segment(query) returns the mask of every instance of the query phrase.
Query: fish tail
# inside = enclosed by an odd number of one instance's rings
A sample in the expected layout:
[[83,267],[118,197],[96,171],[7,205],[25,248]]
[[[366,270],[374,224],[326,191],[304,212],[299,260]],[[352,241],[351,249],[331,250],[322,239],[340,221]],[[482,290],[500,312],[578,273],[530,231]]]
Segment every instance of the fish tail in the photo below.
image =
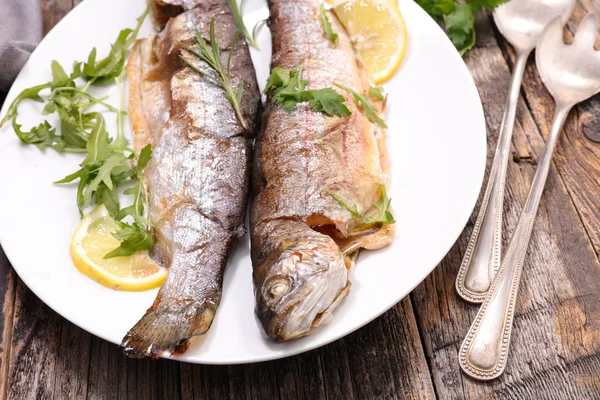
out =
[[188,341],[191,337],[204,334],[210,328],[218,305],[214,302],[208,301],[199,302],[191,300],[174,299],[169,302],[156,304],[152,306],[123,339],[120,346],[124,354],[133,358],[150,357],[154,359],[160,358],[164,352],[171,354],[182,352],[187,348]]

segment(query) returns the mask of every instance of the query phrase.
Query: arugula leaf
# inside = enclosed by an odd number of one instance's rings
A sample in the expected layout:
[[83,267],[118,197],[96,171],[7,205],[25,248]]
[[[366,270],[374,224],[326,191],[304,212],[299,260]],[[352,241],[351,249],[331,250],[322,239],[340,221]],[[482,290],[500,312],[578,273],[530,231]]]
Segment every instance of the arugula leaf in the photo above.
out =
[[256,42],[255,35],[257,31],[258,23],[255,27],[251,35],[245,25],[243,19],[242,10],[245,0],[241,0],[241,5],[238,5],[237,0],[228,0],[228,3],[232,12],[237,29],[248,42],[250,45],[260,51],[260,49]]
[[382,87],[371,87],[369,90],[369,96],[375,99],[380,101],[384,101],[385,99],[384,91]]
[[327,15],[327,11],[325,8],[324,3],[321,3],[320,10],[320,16],[324,31],[326,36],[337,46],[338,42],[339,36],[337,33],[333,32],[333,29],[330,21]]
[[21,130],[22,125],[19,125],[14,118],[11,126],[22,143],[27,144],[35,144],[40,150],[44,150],[48,147],[51,147],[60,152],[65,151],[67,145],[62,137],[56,135],[55,130],[47,121],[45,121],[36,127],[33,127],[29,132]]
[[4,125],[8,120],[16,118],[18,106],[20,102],[26,99],[30,99],[39,102],[43,102],[43,99],[39,96],[39,92],[50,87],[49,83],[44,84],[25,89],[19,94],[11,104],[8,109],[7,113],[4,117],[0,122],[0,127]]
[[82,76],[84,79],[93,81],[94,85],[103,85],[112,84],[117,77],[123,72],[126,58],[126,45],[129,36],[133,31],[130,29],[123,29],[119,34],[115,43],[111,45],[111,50],[108,56],[101,60],[96,61],[96,55],[97,51],[94,47],[88,56],[87,62],[83,65]]
[[396,222],[393,215],[389,210],[391,203],[391,199],[388,197],[385,185],[380,185],[380,198],[378,202],[373,205],[378,211],[380,213],[375,217],[366,217],[359,212],[356,204],[351,206],[337,194],[330,190],[323,189],[337,201],[340,206],[350,212],[353,218],[369,225],[377,223],[388,224],[393,224]]
[[340,84],[335,83],[336,86],[347,92],[351,94],[357,107],[362,107],[369,120],[374,123],[377,124],[383,128],[387,128],[387,126],[382,118],[378,116],[378,111],[370,102],[366,97],[360,94],[351,88]]
[[[153,229],[151,223],[143,215],[144,209],[149,207],[146,192],[143,182],[142,170],[148,165],[151,158],[152,152],[151,145],[146,145],[141,151],[137,159],[137,165],[135,169],[135,174],[137,178],[136,184],[123,193],[134,196],[134,200],[132,205],[121,210],[116,214],[116,218],[119,222],[120,230],[112,234],[117,240],[121,241],[120,246],[106,255],[105,259],[121,256],[128,256],[138,251],[151,249],[153,245],[153,237],[149,234]],[[128,216],[132,217],[134,221],[132,225],[121,221]]]
[[87,61],[83,66],[80,76],[96,85],[106,85],[114,83],[115,79],[121,76],[124,72],[127,50],[136,40],[140,29],[151,8],[152,0],[147,2],[147,7],[141,16],[136,19],[137,23],[134,29],[127,29],[121,30],[115,42],[111,46],[111,50],[107,56],[101,60],[96,61],[97,52],[94,47],[88,56]]
[[351,111],[344,105],[345,98],[331,88],[327,88],[312,90],[306,90],[307,81],[301,79],[302,65],[294,69],[290,70],[277,67],[273,69],[265,87],[264,93],[273,92],[271,101],[282,106],[286,112],[291,113],[298,103],[308,102],[309,106],[314,110],[332,116],[345,117],[351,115]]
[[124,222],[119,222],[120,230],[112,234],[114,237],[121,242],[119,246],[104,256],[104,259],[108,259],[116,257],[129,256],[138,251],[142,251],[150,249],[153,247],[154,243],[152,236],[144,229],[144,225],[140,223],[135,223],[131,224]]
[[473,14],[485,10],[492,10],[498,6],[509,0],[467,0],[463,2],[459,2],[456,0],[415,0],[420,6],[438,22],[444,21],[447,33],[453,43],[462,56],[475,45],[476,38],[475,28],[476,24],[475,19]]

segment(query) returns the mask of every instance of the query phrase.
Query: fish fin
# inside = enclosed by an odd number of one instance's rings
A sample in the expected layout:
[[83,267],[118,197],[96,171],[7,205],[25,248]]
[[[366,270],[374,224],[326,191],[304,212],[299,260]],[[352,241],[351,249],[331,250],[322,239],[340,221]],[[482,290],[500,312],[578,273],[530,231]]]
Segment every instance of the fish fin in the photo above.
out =
[[204,334],[209,328],[212,323],[218,305],[211,301],[198,302],[193,300],[174,299],[166,303],[154,304],[123,339],[120,346],[124,354],[132,358],[138,358],[149,357],[157,360],[165,352],[172,354],[180,354],[186,350],[190,337]]

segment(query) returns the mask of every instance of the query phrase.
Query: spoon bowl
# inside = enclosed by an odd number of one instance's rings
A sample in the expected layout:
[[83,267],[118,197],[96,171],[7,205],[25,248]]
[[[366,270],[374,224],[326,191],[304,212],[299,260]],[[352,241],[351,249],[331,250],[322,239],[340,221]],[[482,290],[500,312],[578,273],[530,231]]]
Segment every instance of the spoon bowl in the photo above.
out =
[[531,51],[536,45],[540,35],[549,22],[558,16],[563,27],[568,20],[574,8],[575,0],[512,0],[496,8],[493,14],[495,22],[500,32],[511,44],[518,51]]
[[572,44],[568,45],[563,42],[563,31],[561,23],[557,18],[549,24],[542,34],[536,53],[537,64],[541,78],[556,102],[567,106],[571,106],[584,100],[600,92],[600,51],[594,50],[594,44],[598,30],[598,17],[593,13],[587,15],[580,24]]

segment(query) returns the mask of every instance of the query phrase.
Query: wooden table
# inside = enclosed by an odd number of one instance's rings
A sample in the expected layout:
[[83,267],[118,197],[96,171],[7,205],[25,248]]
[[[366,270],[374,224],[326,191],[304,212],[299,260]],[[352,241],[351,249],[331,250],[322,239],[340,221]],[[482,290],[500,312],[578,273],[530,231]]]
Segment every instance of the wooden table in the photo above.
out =
[[[234,399],[342,399],[403,398],[600,399],[600,211],[600,145],[585,139],[584,132],[600,134],[600,96],[577,107],[570,115],[561,138],[540,209],[527,258],[514,322],[513,341],[506,373],[496,381],[481,384],[462,375],[458,365],[458,349],[478,309],[458,299],[453,284],[474,221],[473,217],[461,237],[435,271],[403,301],[369,325],[328,346],[294,357],[272,362],[238,366],[203,366],[175,362],[127,359],[115,346],[80,329],[49,309],[19,280],[0,248],[0,304],[3,314],[0,320],[0,398],[68,398],[175,399],[179,398]],[[532,58],[527,66],[513,141],[513,157],[509,165],[504,225],[506,241],[516,223],[550,127],[553,102],[541,82]],[[515,53],[499,35],[488,13],[478,16],[478,46],[464,58],[478,86],[488,125],[488,168],[501,121]],[[46,32],[81,0],[42,0]],[[599,0],[580,0],[568,28],[571,32],[587,11],[600,12]]]

